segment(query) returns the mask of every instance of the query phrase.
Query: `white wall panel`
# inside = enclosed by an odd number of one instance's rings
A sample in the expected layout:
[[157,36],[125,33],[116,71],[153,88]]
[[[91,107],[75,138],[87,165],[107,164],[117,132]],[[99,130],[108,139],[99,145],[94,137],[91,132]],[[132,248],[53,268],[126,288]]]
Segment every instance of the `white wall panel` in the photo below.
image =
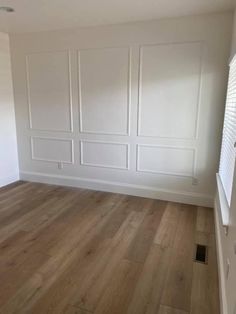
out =
[[112,168],[119,169],[128,169],[129,165],[129,148],[128,144],[108,142],[90,141],[81,141],[81,164],[84,165],[102,167]]
[[14,101],[12,83],[12,76],[11,61],[9,39],[8,35],[0,32],[0,187],[6,185],[10,183],[18,180],[19,176],[17,149],[16,131],[15,118]]
[[32,159],[34,160],[54,162],[73,163],[74,158],[73,145],[73,140],[67,139],[56,138],[38,137],[31,137],[31,149]]
[[139,135],[146,136],[177,138],[194,138],[196,133],[201,75],[201,63],[202,43],[174,43],[172,44],[142,46],[140,50],[139,106]]
[[169,174],[183,176],[194,176],[194,166],[195,152],[193,149],[173,147],[167,147],[144,145],[137,145],[137,157],[138,155],[137,164],[137,170],[143,172],[147,172],[165,174]]
[[28,93],[30,127],[34,129],[60,131],[72,131],[71,113],[71,99],[70,68],[69,53],[66,51],[59,51],[61,52],[37,53],[27,55],[26,60],[27,67]]
[[80,128],[81,132],[111,134],[120,134],[124,135],[128,133],[129,125],[130,80],[130,53],[129,48],[106,48],[102,49],[98,49],[82,50],[78,52],[79,90],[80,120]]
[[[224,102],[226,87],[232,16],[227,13],[216,15],[208,15],[156,21],[28,34],[11,34],[11,41],[14,87],[20,168],[22,178],[93,188],[178,201],[208,205],[212,205],[212,199],[215,192],[215,175],[218,163]],[[34,141],[34,155],[37,160],[32,160],[29,137],[69,138],[74,140],[75,161],[60,170],[56,164],[40,160],[71,161],[71,150],[70,143],[61,141]],[[63,133],[70,131],[70,96],[72,96],[73,118],[73,128],[70,135]],[[28,96],[29,96],[33,127],[29,129],[28,111]],[[27,82],[26,58],[28,65],[28,95],[26,90]]]

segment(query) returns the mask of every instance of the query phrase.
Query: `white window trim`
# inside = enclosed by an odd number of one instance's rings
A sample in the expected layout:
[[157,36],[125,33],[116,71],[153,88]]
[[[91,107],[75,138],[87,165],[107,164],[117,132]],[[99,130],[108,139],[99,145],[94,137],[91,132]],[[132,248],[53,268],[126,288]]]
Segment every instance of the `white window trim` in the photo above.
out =
[[[225,191],[220,177],[219,173],[216,174],[217,188],[219,200],[219,211],[223,227],[227,227],[229,226],[230,214],[230,206],[228,201],[226,197]],[[234,62],[236,62],[236,55],[234,55],[229,64],[229,66]],[[236,172],[236,163],[235,165],[234,172]],[[236,181],[233,181],[233,185],[234,187],[234,182]],[[234,179],[235,177],[236,173],[235,175],[234,173]],[[232,199],[232,194],[231,196],[231,201]]]
[[218,173],[216,175],[217,184],[217,188],[219,197],[220,212],[221,220],[223,227],[228,227],[229,225],[229,217],[230,209],[226,198],[225,193],[220,177]]

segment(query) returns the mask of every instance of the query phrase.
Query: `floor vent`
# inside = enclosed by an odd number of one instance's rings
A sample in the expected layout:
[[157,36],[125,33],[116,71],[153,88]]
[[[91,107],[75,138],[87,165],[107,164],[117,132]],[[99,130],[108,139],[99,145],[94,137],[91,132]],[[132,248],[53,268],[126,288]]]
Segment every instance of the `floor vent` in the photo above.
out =
[[198,244],[196,244],[196,248],[195,259],[196,262],[207,264],[208,250],[207,246]]

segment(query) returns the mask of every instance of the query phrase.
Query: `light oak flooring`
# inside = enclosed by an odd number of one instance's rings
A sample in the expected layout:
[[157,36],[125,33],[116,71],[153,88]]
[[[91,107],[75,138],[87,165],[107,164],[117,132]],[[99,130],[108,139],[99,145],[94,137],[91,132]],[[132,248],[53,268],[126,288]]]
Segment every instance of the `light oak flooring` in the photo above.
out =
[[[212,209],[124,195],[48,185],[36,183],[19,182],[0,189],[0,313],[23,313],[112,314],[219,314],[218,286],[213,213]],[[209,245],[208,265],[194,262],[195,243]]]

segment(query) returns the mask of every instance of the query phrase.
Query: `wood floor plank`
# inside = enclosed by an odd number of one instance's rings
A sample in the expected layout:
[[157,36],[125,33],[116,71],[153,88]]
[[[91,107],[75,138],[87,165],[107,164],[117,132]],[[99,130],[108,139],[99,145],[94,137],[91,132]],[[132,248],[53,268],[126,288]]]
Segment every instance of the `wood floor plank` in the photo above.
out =
[[[166,306],[161,305],[159,310],[158,313],[159,314],[189,314],[188,312],[176,309]],[[200,311],[199,314],[201,313]]]
[[14,233],[19,230],[23,230],[27,231],[33,229],[35,233],[35,231],[41,228],[48,223],[48,221],[51,215],[51,211],[54,211],[57,216],[62,212],[67,210],[70,203],[73,203],[74,195],[69,191],[65,190],[63,194],[61,190],[56,190],[58,191],[54,192],[58,194],[51,193],[45,195],[47,195],[44,200],[36,203],[34,208],[29,208],[26,213],[21,216],[16,215],[16,219],[7,225],[4,225],[0,230],[0,242],[4,240],[8,236]]
[[[28,196],[33,194],[32,193],[37,191],[37,186],[32,185],[28,184],[28,185],[21,186],[21,189],[20,189],[13,194],[12,193],[11,191],[8,191],[8,193],[2,194],[0,194],[0,212],[1,216],[3,215],[8,211],[15,207],[23,201],[31,200],[31,197]],[[29,193],[27,198],[26,199],[26,195],[27,191]]]
[[93,313],[86,310],[76,307],[69,305],[67,305],[67,306],[63,312],[65,314],[90,314]]
[[30,190],[29,195],[30,193],[30,197],[25,198],[24,194],[20,199],[19,197],[14,201],[11,199],[8,206],[5,207],[5,210],[0,212],[1,227],[7,224],[9,224],[13,221],[20,217],[21,217],[30,211],[32,211],[38,206],[44,202],[49,198],[53,197],[53,195],[58,194],[59,191],[63,192],[62,188],[55,187],[45,191],[39,190],[36,186],[34,191]]
[[199,207],[197,209],[197,221],[196,230],[202,232],[210,233],[214,233],[214,219],[213,212],[211,208]]
[[159,246],[154,244],[151,248],[142,270],[141,274],[136,285],[132,299],[129,305],[127,313],[130,314],[142,314],[144,313],[153,314],[157,313],[160,303],[162,292],[164,285],[166,277],[169,261],[170,263],[170,249]]
[[[77,307],[82,307],[88,310],[92,306],[91,302],[96,302],[101,293],[104,289],[104,282],[105,278],[111,279],[112,272],[122,257],[129,244],[136,231],[135,227],[139,216],[140,223],[143,218],[142,212],[140,213],[131,212],[124,222],[114,239],[108,237],[104,237],[103,232],[106,231],[106,225],[110,222],[109,218],[105,224],[105,228],[101,228],[101,232],[85,247],[84,253],[80,252],[81,259],[73,261],[75,262],[52,287],[47,295],[34,307],[33,311],[37,314],[37,309],[42,309],[49,304],[54,313],[57,313],[59,309],[63,308],[67,301],[73,304]],[[94,296],[91,290],[95,287],[96,295],[95,300],[89,296]],[[70,291],[65,296],[65,290],[69,286]],[[106,246],[110,243],[110,247]],[[135,226],[132,228],[134,222]],[[109,265],[107,262],[109,259]]]
[[179,225],[176,234],[171,256],[171,260],[168,272],[167,279],[165,284],[161,301],[161,304],[165,305],[185,311],[190,311],[190,310],[192,279],[193,258],[194,252],[195,227],[196,225],[196,207],[192,206],[182,205],[182,212]]
[[[18,313],[24,313],[34,305],[55,282],[59,279],[62,274],[68,270],[70,273],[73,263],[77,268],[78,262],[77,258],[82,258],[87,251],[87,245],[94,239],[109,217],[104,216],[98,227],[97,223],[100,219],[99,214],[93,218],[97,221],[87,219],[82,226],[84,230],[80,230],[80,234],[78,237],[78,230],[74,233],[74,237],[67,238],[64,245],[58,250],[53,255],[37,272],[33,278],[27,282],[25,284],[16,294],[11,301],[4,307],[4,311],[10,311],[17,305]],[[22,297],[26,293],[29,295],[26,301],[22,304]],[[36,307],[33,311],[37,311]],[[74,272],[72,277],[74,277]],[[41,311],[40,306],[39,309]]]
[[102,297],[94,313],[97,314],[109,314],[111,313],[115,314],[126,313],[128,305],[130,301],[134,287],[135,287],[138,277],[141,271],[141,264],[126,260],[122,260],[120,264],[114,273],[111,284],[107,288]]
[[16,291],[21,288],[24,282],[28,280],[37,270],[41,265],[49,259],[49,257],[41,253],[36,253],[32,255],[24,254],[27,256],[22,256],[21,262],[17,263],[13,262],[2,269],[1,268],[0,281],[1,282],[0,289],[0,307],[7,303],[7,302],[14,293]]
[[42,204],[39,205],[34,211],[35,212],[29,212],[21,217],[15,220],[11,223],[10,224],[5,226],[0,229],[0,243],[6,239],[8,237],[16,232],[20,230],[21,226],[28,222],[29,222],[30,218],[35,219],[35,213],[37,212],[40,214],[41,211],[45,210],[49,207],[53,205],[55,203],[55,199],[53,198],[50,199]]
[[[37,183],[21,182],[1,189],[0,191],[0,313],[9,314],[24,314],[28,313],[41,314],[50,313],[89,314],[219,314],[218,282],[213,213],[212,209],[124,195]],[[209,246],[208,265],[196,263],[193,258],[195,243]]]
[[139,226],[142,222],[145,216],[145,212],[136,213],[132,211],[117,233],[112,240],[110,247],[105,253],[102,258],[96,264],[95,268],[89,277],[90,278],[85,278],[85,284],[79,288],[77,284],[77,287],[73,296],[70,302],[75,305],[86,309],[92,311],[94,311],[101,297],[109,284],[113,279],[113,274],[119,263],[124,257],[129,247],[137,232]]
[[144,263],[149,251],[163,214],[167,206],[167,202],[161,201],[156,201],[150,200],[147,205],[148,212],[144,220],[141,225],[135,238],[127,253],[126,258],[127,259],[134,262],[139,262]]
[[4,208],[8,210],[13,206],[22,202],[23,201],[30,201],[35,198],[33,197],[36,195],[41,194],[42,196],[46,196],[46,193],[51,190],[60,189],[61,187],[50,185],[45,185],[36,183],[30,184],[32,183],[25,183],[25,184],[18,187],[17,191],[13,192],[9,190],[7,193],[8,195],[0,193],[0,209]]
[[163,247],[173,247],[174,240],[177,229],[179,223],[181,211],[181,205],[176,203],[168,203],[168,204],[164,213],[162,217],[161,222],[156,234],[154,241],[154,243],[159,245]]

